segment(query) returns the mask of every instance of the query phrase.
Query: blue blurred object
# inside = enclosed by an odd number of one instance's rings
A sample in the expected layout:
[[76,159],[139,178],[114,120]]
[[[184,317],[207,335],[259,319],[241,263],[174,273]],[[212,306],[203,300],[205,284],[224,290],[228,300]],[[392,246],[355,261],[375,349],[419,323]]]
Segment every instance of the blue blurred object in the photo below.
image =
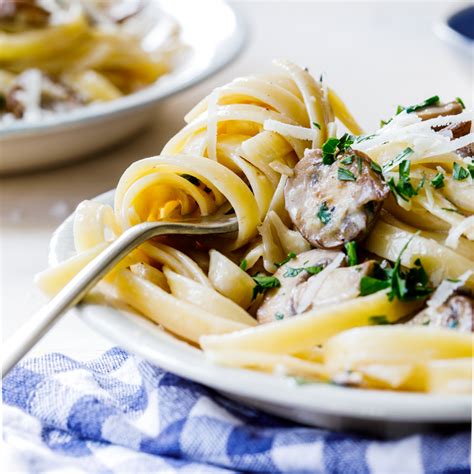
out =
[[474,56],[474,6],[469,6],[451,14],[448,18],[436,25],[435,30],[439,37],[463,52]]
[[465,38],[469,39],[470,41],[474,41],[474,6],[470,6],[452,15],[448,18],[447,22],[447,26]]

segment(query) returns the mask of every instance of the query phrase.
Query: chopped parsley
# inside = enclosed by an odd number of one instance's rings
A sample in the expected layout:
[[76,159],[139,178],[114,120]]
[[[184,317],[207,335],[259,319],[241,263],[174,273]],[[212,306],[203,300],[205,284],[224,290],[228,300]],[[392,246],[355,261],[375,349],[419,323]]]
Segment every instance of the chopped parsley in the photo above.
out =
[[317,265],[319,266],[309,266],[304,268],[305,271],[310,274],[313,275],[320,273],[323,269],[324,267],[321,265]]
[[355,137],[354,142],[355,143],[357,144],[367,140],[372,139],[375,135],[376,134],[372,134],[368,135],[362,135]]
[[278,268],[284,265],[290,261],[292,259],[296,258],[297,254],[293,252],[289,252],[286,258],[280,262],[275,262],[274,265]]
[[473,164],[468,164],[467,167],[469,172],[471,176],[471,178],[473,178],[474,180],[474,159],[472,163]]
[[382,173],[382,169],[380,165],[374,161],[372,160],[371,159],[370,164],[371,169],[377,173],[381,174]]
[[409,147],[407,147],[398,155],[392,160],[387,163],[383,166],[383,172],[386,172],[397,166],[404,160],[409,156],[415,152]]
[[362,172],[362,159],[359,155],[357,158],[358,173],[360,177],[361,174]]
[[460,211],[458,209],[452,208],[440,208],[443,210],[456,213],[462,216],[464,216],[464,214]]
[[356,177],[355,176],[351,171],[344,168],[338,167],[338,172],[337,177],[338,175],[338,180],[343,181],[356,181]]
[[248,264],[246,259],[243,259],[241,263],[240,262],[240,267],[244,272],[247,268],[247,266]]
[[351,147],[355,140],[353,136],[347,133],[346,133],[340,138],[332,137],[328,138],[326,142],[322,145],[323,157],[323,164],[330,165],[334,162],[336,158],[339,153],[343,153]]
[[274,317],[275,320],[280,320],[284,319],[284,314],[280,312],[277,312]]
[[444,187],[444,181],[445,177],[443,173],[439,172],[438,172],[436,176],[430,181],[431,186],[435,188],[435,189],[439,189],[443,187]]
[[354,142],[354,138],[351,134],[346,133],[339,139],[338,146],[340,152],[343,152],[349,149]]
[[295,277],[301,273],[304,269],[303,267],[298,268],[288,267],[287,268],[283,276],[284,277],[286,278],[291,277]]
[[319,124],[319,123],[313,121],[312,124],[315,128],[321,129],[320,125]]
[[331,210],[327,206],[326,202],[323,202],[320,207],[316,215],[319,220],[325,225],[331,220],[332,214]]
[[390,285],[389,281],[380,279],[374,277],[366,276],[362,276],[360,283],[360,296],[366,296],[377,292],[386,288]]
[[398,115],[405,110],[405,107],[404,107],[400,105],[398,105],[396,111],[395,115]]
[[408,201],[411,197],[416,196],[423,187],[425,182],[425,177],[422,178],[416,188],[412,185],[410,177],[410,168],[411,164],[409,160],[403,160],[399,165],[399,180],[397,184],[392,176],[388,183],[389,187],[394,195],[400,196],[403,200]]
[[435,95],[435,96],[430,97],[425,100],[422,102],[405,108],[406,113],[411,113],[429,106],[433,105],[438,104],[440,99],[439,96]]
[[357,265],[358,261],[357,252],[357,245],[355,241],[350,241],[352,242],[347,242],[344,246],[346,250],[347,253],[348,261],[349,266],[352,266]]
[[298,268],[288,267],[286,271],[283,276],[287,278],[290,277],[295,277],[304,271],[312,275],[314,275],[322,271],[323,267],[322,265],[318,266],[300,267]]
[[458,164],[459,163],[454,163],[453,168],[454,166],[453,173],[453,178],[456,180],[461,181],[465,179],[469,176],[470,172],[463,167]]
[[353,164],[352,163],[355,156],[356,158],[356,155],[352,154],[353,155],[349,155],[342,159],[341,158],[341,163],[347,165]]
[[280,287],[280,282],[277,277],[271,276],[258,275],[252,277],[256,284],[254,288],[253,287],[253,292],[252,299],[255,299],[258,294],[263,293],[268,289]]
[[387,325],[391,323],[388,320],[387,316],[383,315],[373,315],[375,316],[371,316],[368,318],[369,324],[374,325]]
[[337,150],[339,142],[339,138],[331,137],[327,139],[327,141],[322,145],[323,158],[322,160],[324,165],[330,165],[335,161],[335,157]]
[[457,102],[461,105],[462,109],[465,109],[466,107],[464,102],[460,97],[456,97],[455,101],[456,99],[456,103]]
[[180,176],[187,180],[193,184],[197,186],[199,186],[201,182],[200,181],[199,179],[192,175],[188,174],[181,174]]
[[409,301],[423,299],[434,291],[429,282],[428,276],[419,258],[415,260],[414,267],[406,271],[401,269],[401,257],[406,250],[413,239],[417,234],[409,239],[402,249],[395,263],[393,268],[388,268],[376,267],[376,275],[371,277],[362,277],[360,284],[360,295],[365,296],[376,292],[386,288],[391,288],[387,295],[390,302],[395,298],[404,301]]

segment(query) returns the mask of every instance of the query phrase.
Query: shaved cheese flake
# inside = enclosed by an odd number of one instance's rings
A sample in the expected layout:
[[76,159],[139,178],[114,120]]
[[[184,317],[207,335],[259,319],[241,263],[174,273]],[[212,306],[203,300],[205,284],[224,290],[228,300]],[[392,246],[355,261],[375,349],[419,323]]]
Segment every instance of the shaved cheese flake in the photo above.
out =
[[287,136],[303,140],[314,140],[317,136],[317,132],[315,129],[311,129],[304,127],[283,123],[276,120],[270,119],[264,120],[264,130],[278,133],[283,136]]
[[411,156],[411,160],[416,156],[430,157],[451,152],[463,147],[474,141],[474,133],[470,133],[464,136],[454,140],[450,140],[449,134],[436,132],[432,127],[440,127],[457,124],[468,121],[473,120],[473,116],[472,111],[467,111],[457,115],[445,116],[437,117],[423,122],[416,114],[409,114],[403,112],[396,116],[385,126],[380,129],[370,138],[359,143],[354,144],[353,148],[366,152],[369,152],[383,146],[387,143],[397,142],[411,147],[416,154]]
[[474,232],[474,215],[466,218],[459,224],[451,228],[445,241],[445,245],[453,249],[457,248],[459,240],[462,234],[466,234],[468,232]]
[[341,252],[336,256],[332,262],[328,265],[319,273],[313,276],[308,279],[307,286],[298,305],[297,309],[297,313],[300,314],[304,312],[310,305],[314,299],[317,293],[330,274],[336,269],[340,267],[345,257],[345,254]]
[[457,289],[465,284],[468,279],[473,273],[473,271],[469,270],[463,274],[455,280],[443,280],[430,299],[427,304],[430,310],[435,310],[445,303],[448,299]]
[[274,160],[268,165],[275,171],[283,175],[291,177],[294,173],[293,169],[288,166],[280,161],[276,160]]

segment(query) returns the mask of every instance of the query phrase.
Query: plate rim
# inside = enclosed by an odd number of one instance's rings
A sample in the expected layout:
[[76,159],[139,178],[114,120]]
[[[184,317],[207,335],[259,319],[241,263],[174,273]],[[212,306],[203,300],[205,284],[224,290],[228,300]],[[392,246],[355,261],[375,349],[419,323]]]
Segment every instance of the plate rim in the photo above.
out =
[[[275,404],[290,409],[304,409],[319,414],[366,420],[405,423],[457,423],[471,421],[471,395],[431,395],[420,393],[361,389],[342,387],[326,384],[311,384],[300,386],[290,379],[250,370],[219,366],[210,361],[200,350],[176,338],[145,318],[132,313],[101,305],[83,303],[73,310],[81,320],[93,330],[132,353],[160,366],[164,369],[217,390],[227,392],[238,397],[244,397]],[[73,252],[72,224],[74,212],[56,229],[50,242],[49,265],[57,264]],[[114,189],[92,198],[96,202],[113,204]],[[138,343],[130,340],[131,331],[136,331],[145,338]],[[154,344],[158,341],[164,349],[160,351],[160,344]]]
[[92,124],[99,121],[112,119],[119,115],[154,106],[158,102],[184,91],[208,78],[221,70],[237,58],[244,49],[248,39],[248,25],[236,5],[231,5],[224,0],[210,0],[208,5],[217,4],[230,15],[235,23],[235,27],[230,36],[220,38],[219,48],[206,66],[199,69],[191,74],[179,69],[169,74],[165,74],[156,81],[143,89],[111,101],[98,104],[92,104],[76,110],[54,114],[46,119],[33,122],[16,121],[4,126],[0,124],[0,140],[14,139],[49,131],[54,132],[79,127],[85,123]]

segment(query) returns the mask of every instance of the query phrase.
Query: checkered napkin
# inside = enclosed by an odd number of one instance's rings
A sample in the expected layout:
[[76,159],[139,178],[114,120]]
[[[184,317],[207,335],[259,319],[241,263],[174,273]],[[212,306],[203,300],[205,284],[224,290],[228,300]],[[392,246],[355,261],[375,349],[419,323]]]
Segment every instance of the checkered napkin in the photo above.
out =
[[395,441],[379,441],[366,437],[336,433],[320,429],[305,427],[267,415],[224,398],[212,390],[164,371],[115,347],[96,360],[82,363],[56,353],[28,360],[15,368],[5,379],[3,385],[5,447],[2,456],[7,463],[9,472],[108,473],[168,472],[175,473],[269,472],[274,473],[378,473],[382,474],[443,473],[469,473],[470,435],[468,431],[449,434],[416,435]]

